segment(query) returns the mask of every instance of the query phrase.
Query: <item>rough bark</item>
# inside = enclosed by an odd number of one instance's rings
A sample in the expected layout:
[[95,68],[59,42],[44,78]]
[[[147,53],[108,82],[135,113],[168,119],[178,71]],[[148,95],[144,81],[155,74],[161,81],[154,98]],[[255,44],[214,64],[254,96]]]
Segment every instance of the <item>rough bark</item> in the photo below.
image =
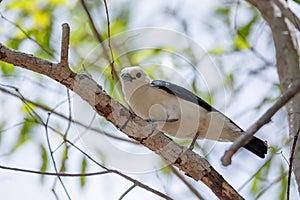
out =
[[223,199],[244,199],[221,177],[205,159],[194,152],[184,147],[178,145],[162,133],[155,129],[156,128],[152,124],[145,121],[133,114],[127,109],[112,98],[87,74],[77,74],[71,71],[69,67],[59,63],[57,64],[38,58],[34,56],[13,50],[6,47],[0,43],[0,60],[47,76],[57,81],[73,91],[92,106],[97,113],[105,118],[130,137],[136,140],[162,157],[166,163],[175,165],[189,176],[197,181],[201,180],[205,184],[215,193],[218,198]]
[[[295,29],[300,27],[294,27],[295,21],[292,22],[287,19],[290,17],[285,15],[289,11],[285,9],[283,13],[279,8],[287,8],[287,2],[282,0],[275,1],[247,0],[252,4],[258,9],[266,21],[269,25],[271,29],[275,46],[277,66],[278,73],[283,90],[286,91],[294,81],[300,79],[300,67],[299,63],[300,61],[298,45],[297,40],[295,34]],[[294,138],[300,125],[300,94],[297,94],[286,106],[287,111],[289,119],[289,130],[291,138]],[[300,142],[297,141],[293,159],[293,171],[295,175],[298,186],[298,190],[300,194]]]

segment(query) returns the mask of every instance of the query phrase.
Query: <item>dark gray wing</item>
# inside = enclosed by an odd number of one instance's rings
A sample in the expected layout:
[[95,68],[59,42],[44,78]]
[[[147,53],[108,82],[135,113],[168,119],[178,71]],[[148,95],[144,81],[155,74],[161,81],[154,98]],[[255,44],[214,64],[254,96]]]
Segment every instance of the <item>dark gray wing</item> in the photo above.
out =
[[151,86],[156,87],[165,91],[169,93],[170,94],[177,96],[187,101],[189,101],[198,105],[202,107],[206,110],[210,112],[211,111],[216,111],[216,109],[215,109],[206,102],[196,95],[190,91],[182,87],[172,83],[160,80],[155,80],[151,82]]

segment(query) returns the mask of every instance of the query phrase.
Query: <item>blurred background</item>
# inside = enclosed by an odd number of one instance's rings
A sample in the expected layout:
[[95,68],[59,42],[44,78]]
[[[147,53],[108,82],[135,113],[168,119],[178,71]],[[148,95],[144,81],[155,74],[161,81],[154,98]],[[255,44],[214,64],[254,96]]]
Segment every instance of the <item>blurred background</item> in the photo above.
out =
[[[126,106],[117,77],[122,68],[137,65],[142,66],[151,78],[165,80],[178,84],[190,90],[224,113],[245,130],[252,125],[278,98],[283,93],[278,78],[272,35],[268,26],[254,7],[243,1],[185,1],[115,0],[107,1],[107,8],[101,0],[79,1],[64,0],[32,1],[23,0],[19,1],[1,1],[0,8],[0,42],[9,47],[54,62],[60,61],[61,25],[66,22],[71,26],[69,66],[77,73],[88,73],[115,99]],[[167,166],[159,156],[129,138],[104,119],[96,115],[87,103],[58,83],[42,75],[5,63],[0,61],[0,194],[3,199],[117,199],[162,199],[158,195],[139,186],[134,186],[132,180],[123,176],[128,176],[175,199],[216,199],[215,195],[204,185],[185,176],[180,172]],[[232,165],[225,167],[221,165],[220,158],[229,147],[230,143],[213,142],[208,140],[199,140],[194,150],[205,157],[218,172],[246,199],[286,199],[287,177],[290,153],[290,144],[286,111],[282,109],[273,116],[272,121],[259,130],[255,136],[267,141],[270,148],[266,159],[260,159],[243,149],[234,156]],[[3,166],[42,172],[84,173],[105,171],[105,174],[89,176],[58,177],[3,169]],[[291,199],[300,199],[293,178],[291,185]],[[295,14],[300,12],[299,3],[288,1]],[[179,144],[187,146],[192,141],[175,139]],[[114,59],[115,78],[111,72],[111,63]],[[109,171],[115,169],[118,173]]]

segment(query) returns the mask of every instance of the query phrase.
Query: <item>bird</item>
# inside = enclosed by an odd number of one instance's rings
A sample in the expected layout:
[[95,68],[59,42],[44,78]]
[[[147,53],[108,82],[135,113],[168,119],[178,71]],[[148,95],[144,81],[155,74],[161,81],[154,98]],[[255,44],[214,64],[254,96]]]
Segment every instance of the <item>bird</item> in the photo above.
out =
[[[130,67],[126,67],[121,70],[120,78],[122,90],[125,100],[129,107],[136,115],[149,122],[156,124],[156,128],[164,133],[178,138],[193,139],[191,146],[192,147],[197,139],[207,139],[226,142],[233,142],[244,133],[243,129],[241,128],[229,118],[189,90],[173,83],[161,80],[152,80],[140,66],[132,66]],[[256,137],[254,135],[250,142],[243,147],[263,159],[267,153],[267,142]]]

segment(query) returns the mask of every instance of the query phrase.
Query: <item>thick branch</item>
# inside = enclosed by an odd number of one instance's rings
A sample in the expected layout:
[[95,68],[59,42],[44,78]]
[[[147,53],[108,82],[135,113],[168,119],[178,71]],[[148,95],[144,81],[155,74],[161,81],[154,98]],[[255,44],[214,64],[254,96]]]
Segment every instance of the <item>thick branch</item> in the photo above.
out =
[[241,136],[231,145],[230,149],[226,151],[224,156],[222,158],[222,164],[226,166],[230,164],[231,162],[231,158],[236,151],[240,148],[247,144],[253,137],[254,134],[264,125],[270,121],[272,116],[281,108],[291,99],[298,93],[300,92],[300,78],[298,81],[291,85],[291,86],[279,99],[276,103],[272,106],[254,123],[246,132],[246,133]]
[[[282,1],[274,1],[247,0],[252,4],[259,10],[266,21],[269,25],[271,29],[274,41],[276,53],[276,63],[280,81],[284,91],[288,90],[289,85],[300,78],[300,58],[299,54],[298,43],[295,33],[295,27],[298,28],[298,21],[296,25],[293,19],[285,20],[289,17],[284,7],[287,4]],[[296,135],[298,127],[300,123],[300,94],[297,94],[286,106],[288,114],[289,120],[289,126],[290,136],[293,137]],[[293,170],[295,175],[298,186],[298,192],[300,192],[300,142],[297,142],[294,154]]]
[[0,43],[0,60],[18,66],[43,74],[59,82],[75,92],[79,96],[90,104],[98,114],[104,117],[122,131],[130,137],[136,140],[162,157],[166,163],[175,165],[182,170],[196,181],[200,180],[206,184],[220,199],[243,199],[210,165],[205,159],[194,152],[184,147],[178,145],[162,133],[155,129],[154,125],[145,121],[133,114],[127,109],[105,93],[101,86],[96,83],[92,78],[84,74],[77,74],[73,72],[68,68],[38,58],[32,55],[30,55],[7,48]]
[[300,31],[300,19],[290,10],[288,6],[287,1],[283,0],[274,0],[275,4],[279,7],[284,16],[289,19],[289,20],[294,26],[294,27]]

